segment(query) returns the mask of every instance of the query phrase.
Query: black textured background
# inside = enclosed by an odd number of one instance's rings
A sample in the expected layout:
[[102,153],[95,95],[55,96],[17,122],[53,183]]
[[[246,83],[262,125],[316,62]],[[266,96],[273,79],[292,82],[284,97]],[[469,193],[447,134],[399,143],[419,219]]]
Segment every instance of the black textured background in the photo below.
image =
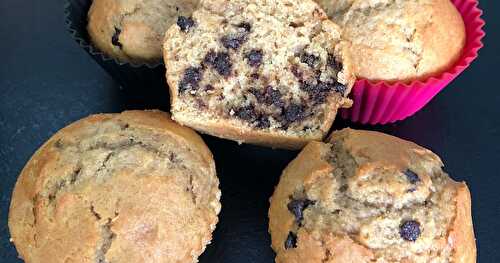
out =
[[[7,223],[8,207],[13,186],[20,171],[35,150],[57,130],[76,120],[93,113],[118,112],[128,109],[166,108],[168,97],[166,90],[152,90],[147,87],[138,87],[134,90],[121,90],[113,81],[69,36],[65,29],[63,14],[63,2],[59,0],[0,0],[0,218],[0,262],[10,263],[19,262],[15,248],[10,244]],[[442,157],[448,171],[455,180],[466,180],[471,189],[473,200],[473,214],[479,255],[478,262],[497,262],[500,257],[500,200],[499,196],[500,134],[500,85],[496,81],[500,57],[498,48],[500,20],[498,14],[500,2],[490,0],[480,2],[485,11],[486,29],[485,48],[481,49],[479,59],[440,94],[423,110],[407,120],[391,125],[364,128],[380,130],[415,142],[432,150]],[[214,154],[221,183],[223,208],[212,243],[201,257],[200,262],[273,262],[274,255],[270,247],[270,240],[267,230],[267,218],[268,200],[283,168],[298,152],[274,150],[248,145],[239,146],[235,143],[208,136],[203,136]],[[337,121],[337,127],[359,126]]]

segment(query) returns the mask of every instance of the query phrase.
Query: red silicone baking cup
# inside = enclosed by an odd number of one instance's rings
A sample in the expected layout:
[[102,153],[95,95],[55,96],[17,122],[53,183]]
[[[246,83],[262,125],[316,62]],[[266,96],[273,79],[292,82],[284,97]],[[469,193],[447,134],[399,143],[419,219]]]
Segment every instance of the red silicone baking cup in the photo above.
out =
[[398,82],[390,82],[381,81],[373,82],[365,79],[357,80],[351,92],[350,96],[354,103],[350,109],[342,109],[341,116],[346,119],[349,119],[354,122],[359,122],[363,124],[386,124],[405,119],[418,111],[424,106],[438,93],[467,68],[478,55],[478,51],[483,45],[481,41],[485,34],[482,29],[485,23],[481,18],[482,12],[478,7],[478,0],[451,0],[463,18],[466,30],[466,43],[461,57],[449,71],[442,73],[438,76],[427,79],[423,81],[417,80],[408,83]]

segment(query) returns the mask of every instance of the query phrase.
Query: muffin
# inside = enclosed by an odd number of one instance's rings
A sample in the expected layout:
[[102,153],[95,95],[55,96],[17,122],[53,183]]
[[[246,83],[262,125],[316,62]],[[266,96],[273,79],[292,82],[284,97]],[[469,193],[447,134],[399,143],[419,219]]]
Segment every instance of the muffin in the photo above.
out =
[[19,176],[12,196],[9,217],[9,227],[12,240],[24,262],[42,263],[47,262],[195,262],[211,239],[211,234],[215,227],[220,209],[220,196],[213,158],[208,148],[196,133],[171,121],[168,114],[157,111],[129,111],[119,114],[103,114],[90,116],[74,123],[56,133],[33,155]]
[[354,71],[357,77],[370,80],[407,81],[435,76],[451,68],[460,57],[465,44],[466,36],[464,23],[459,12],[449,0],[398,0],[394,1],[386,0],[377,1],[367,0],[333,0],[325,1],[320,2],[329,12],[331,19],[343,28],[343,36],[352,43],[351,50]]
[[351,262],[454,262],[471,263],[476,262],[476,249],[472,222],[470,193],[465,183],[456,183],[443,171],[441,159],[430,151],[410,142],[377,132],[344,129],[333,133],[328,143],[310,142],[286,168],[272,197],[269,213],[269,229],[272,239],[272,246],[276,253],[276,262],[299,262],[303,263],[324,262],[346,263]]
[[138,64],[143,63],[148,63],[152,64],[161,62],[162,54],[162,45],[165,31],[172,25],[176,23],[179,16],[189,16],[197,6],[199,0],[151,0],[147,1],[141,0],[94,0],[88,13],[88,33],[93,44],[104,53],[123,62],[130,62]]
[[354,82],[347,42],[342,40],[339,28],[329,20],[323,10],[312,0],[299,1],[285,0],[268,1],[260,0],[205,0],[200,2],[200,8],[181,24],[174,25],[167,31],[164,46],[164,58],[167,71],[166,77],[170,90],[172,116],[175,121],[208,134],[237,141],[274,147],[295,149],[302,147],[309,141],[322,139],[332,125],[338,108],[350,106],[351,102],[347,97]]

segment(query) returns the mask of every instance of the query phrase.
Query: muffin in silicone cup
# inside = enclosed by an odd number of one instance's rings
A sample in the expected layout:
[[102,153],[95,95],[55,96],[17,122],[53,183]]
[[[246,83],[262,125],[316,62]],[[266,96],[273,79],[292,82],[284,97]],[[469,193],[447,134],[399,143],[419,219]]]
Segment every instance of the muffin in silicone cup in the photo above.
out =
[[65,7],[65,17],[68,30],[77,43],[101,66],[107,71],[118,84],[124,88],[164,88],[166,83],[165,76],[165,68],[162,61],[161,44],[163,40],[164,31],[175,21],[179,15],[190,14],[197,4],[198,0],[190,0],[186,1],[172,0],[154,1],[146,6],[142,1],[90,0],[67,0]]
[[[405,119],[420,110],[438,93],[466,69],[477,56],[479,50],[483,45],[481,41],[485,34],[482,28],[485,23],[481,18],[482,11],[478,7],[478,0],[441,0],[411,1],[407,0],[373,2],[361,0],[318,0],[334,21],[344,27],[344,37],[352,42],[353,63],[358,65],[356,71],[358,78],[350,95],[354,103],[351,108],[342,110],[341,114],[343,118],[366,124],[386,124]],[[394,35],[393,32],[397,32],[402,35]],[[389,49],[396,46],[400,49]],[[421,11],[429,8],[425,13]]]

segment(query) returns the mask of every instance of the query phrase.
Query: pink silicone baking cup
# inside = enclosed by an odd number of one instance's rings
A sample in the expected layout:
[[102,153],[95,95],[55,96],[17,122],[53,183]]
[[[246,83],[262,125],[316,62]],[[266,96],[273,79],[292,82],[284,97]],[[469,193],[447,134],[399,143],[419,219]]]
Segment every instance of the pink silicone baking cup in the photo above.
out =
[[483,45],[481,41],[485,34],[482,29],[485,23],[481,18],[482,12],[478,7],[478,0],[451,0],[460,13],[464,21],[466,29],[466,43],[461,57],[449,71],[442,73],[438,76],[427,79],[423,81],[418,80],[407,83],[399,82],[386,82],[382,81],[374,82],[365,79],[357,80],[351,92],[350,96],[354,103],[350,109],[342,109],[341,116],[346,119],[349,119],[354,122],[359,122],[363,124],[386,124],[405,119],[418,111],[424,106],[438,93],[467,68],[478,55],[478,51]]

